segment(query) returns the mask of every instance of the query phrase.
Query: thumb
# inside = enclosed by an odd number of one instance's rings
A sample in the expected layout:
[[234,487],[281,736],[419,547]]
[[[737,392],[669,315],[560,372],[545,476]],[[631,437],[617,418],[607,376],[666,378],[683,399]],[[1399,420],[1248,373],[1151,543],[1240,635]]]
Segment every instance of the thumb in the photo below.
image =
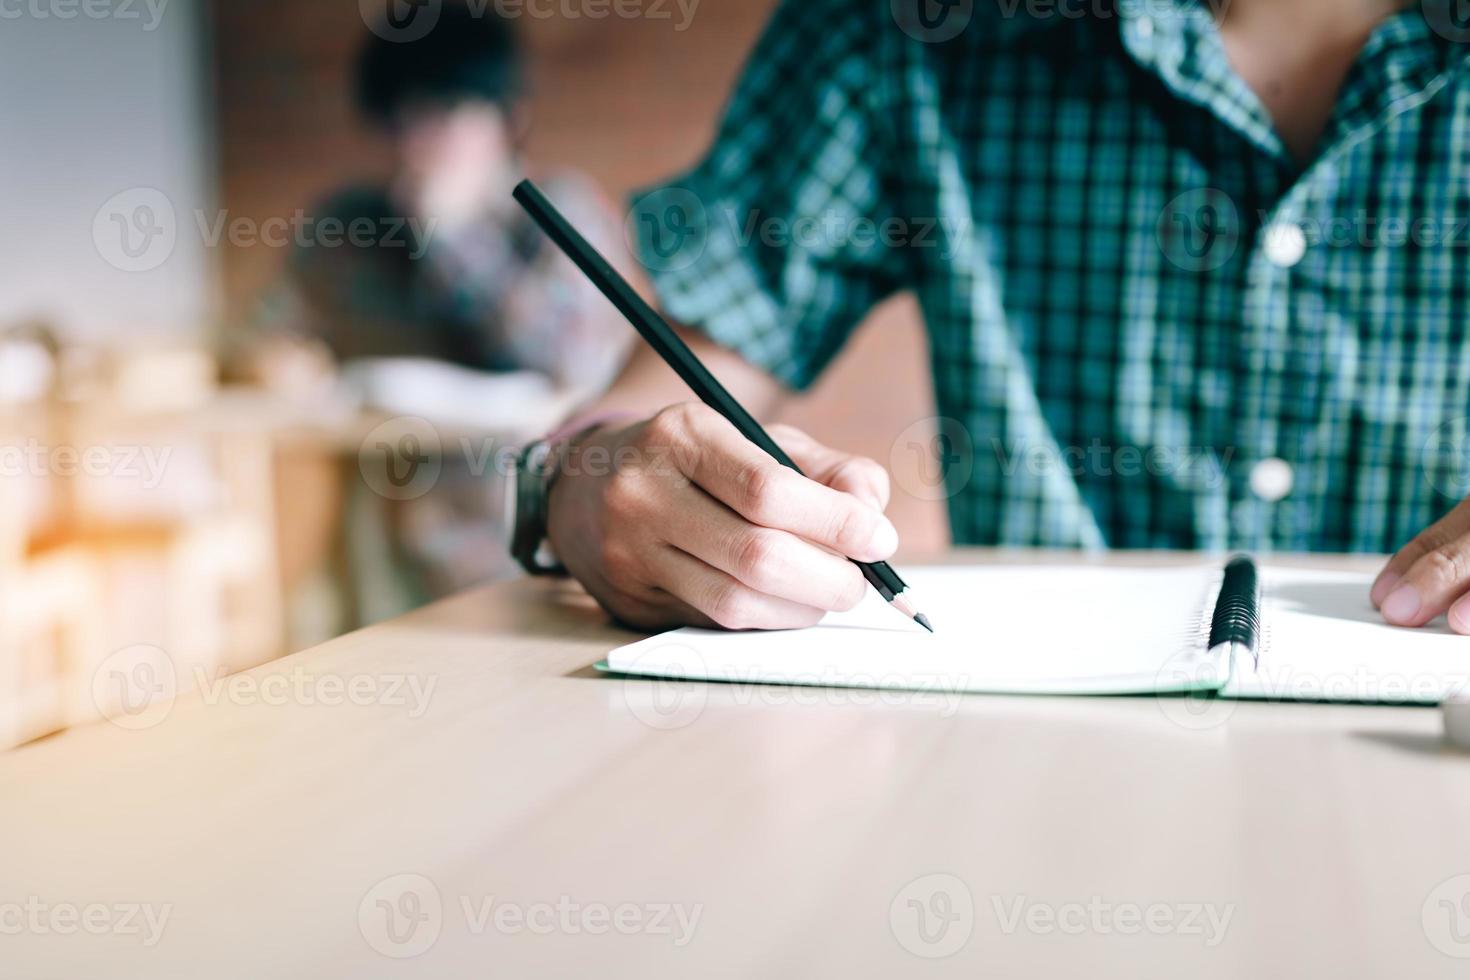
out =
[[853,455],[823,445],[802,431],[791,426],[778,425],[769,427],[770,434],[809,478],[832,488],[852,495],[880,512],[885,510],[890,500],[891,490],[888,473],[879,463],[867,457]]

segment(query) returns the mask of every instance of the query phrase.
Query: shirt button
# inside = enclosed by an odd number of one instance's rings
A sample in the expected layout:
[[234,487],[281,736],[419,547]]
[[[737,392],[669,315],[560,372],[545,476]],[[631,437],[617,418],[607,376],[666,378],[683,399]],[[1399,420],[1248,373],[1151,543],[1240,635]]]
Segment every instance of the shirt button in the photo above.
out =
[[1267,502],[1276,502],[1290,494],[1294,484],[1294,472],[1290,464],[1279,458],[1273,457],[1259,461],[1252,469],[1250,475],[1250,487],[1256,497]]
[[1266,256],[1275,265],[1284,269],[1293,267],[1302,261],[1307,251],[1307,240],[1304,232],[1298,224],[1283,222],[1274,225],[1266,230],[1263,243]]

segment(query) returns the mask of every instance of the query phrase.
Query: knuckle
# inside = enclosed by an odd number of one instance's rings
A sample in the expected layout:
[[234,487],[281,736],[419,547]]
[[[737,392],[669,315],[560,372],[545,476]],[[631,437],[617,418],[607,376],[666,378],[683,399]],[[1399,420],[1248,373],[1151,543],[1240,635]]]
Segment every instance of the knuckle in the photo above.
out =
[[775,569],[780,557],[780,544],[775,534],[758,529],[747,530],[738,540],[733,561],[736,577],[762,592],[771,585],[776,576]]
[[838,550],[846,555],[851,555],[867,547],[876,530],[875,519],[865,508],[850,506],[842,509],[837,515],[833,537],[833,542]]
[[762,463],[750,463],[743,467],[738,476],[741,499],[741,512],[751,519],[764,523],[775,515],[779,495],[776,466]]
[[641,512],[644,502],[644,494],[635,477],[627,472],[620,472],[609,478],[604,493],[604,506],[609,518],[629,518]]
[[680,404],[676,404],[661,409],[650,419],[644,429],[644,441],[662,445],[679,442],[688,429],[687,418],[687,406]]
[[1448,583],[1464,581],[1470,571],[1470,563],[1464,550],[1450,547],[1442,547],[1428,552],[1422,560],[1425,574],[1431,582]]
[[656,413],[650,423],[650,429],[667,438],[677,441],[685,438],[697,431],[713,411],[703,404],[695,402],[681,402],[666,407]]
[[637,572],[638,562],[632,550],[619,540],[610,537],[603,540],[599,548],[599,557],[604,573],[608,579],[625,587],[627,583]]
[[713,621],[725,629],[734,630],[741,630],[753,628],[757,625],[755,606],[747,592],[732,583],[722,585],[716,588],[711,596],[706,613]]

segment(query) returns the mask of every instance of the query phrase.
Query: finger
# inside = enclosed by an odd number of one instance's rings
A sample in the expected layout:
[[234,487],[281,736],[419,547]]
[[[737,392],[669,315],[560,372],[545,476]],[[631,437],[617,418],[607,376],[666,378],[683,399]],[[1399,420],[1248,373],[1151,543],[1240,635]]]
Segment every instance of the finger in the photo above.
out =
[[1429,530],[1418,536],[1393,556],[1379,573],[1370,590],[1370,599],[1375,608],[1381,608],[1384,601],[1401,581],[1404,575],[1415,562],[1434,546],[1429,543]]
[[790,426],[780,425],[769,428],[770,434],[811,479],[837,490],[851,494],[880,511],[885,510],[890,500],[891,488],[888,472],[877,462],[866,457],[849,454],[821,444],[801,430]]
[[753,525],[694,485],[678,493],[661,511],[665,516],[661,532],[665,541],[709,565],[728,574],[758,592],[783,598],[804,606],[833,611],[850,610],[864,598],[868,587],[859,569],[853,563],[785,531]]
[[876,509],[847,494],[808,479],[783,466],[742,436],[729,422],[706,408],[686,410],[681,419],[661,423],[681,430],[661,433],[673,437],[674,458],[683,474],[752,523],[789,532],[850,557],[871,562],[888,558],[897,549],[898,537],[893,525]]
[[1449,625],[1454,632],[1464,635],[1470,635],[1470,596],[1462,596],[1450,605],[1447,618]]
[[1421,551],[1383,598],[1379,609],[1385,620],[1395,625],[1417,627],[1428,623],[1447,611],[1454,602],[1470,590],[1470,537],[1450,534],[1446,522],[1440,522],[1427,531],[1418,547]]
[[801,628],[817,624],[824,615],[824,610],[807,606],[782,598],[757,592],[729,575],[672,546],[663,546],[649,556],[650,565],[659,586],[689,606],[708,624],[731,630],[768,630]]

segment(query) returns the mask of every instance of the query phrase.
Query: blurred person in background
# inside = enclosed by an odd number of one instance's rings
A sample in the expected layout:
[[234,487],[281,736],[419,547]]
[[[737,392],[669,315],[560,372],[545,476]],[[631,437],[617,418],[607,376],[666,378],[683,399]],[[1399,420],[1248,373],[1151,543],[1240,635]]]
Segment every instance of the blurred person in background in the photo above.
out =
[[[513,27],[493,10],[446,5],[432,30],[416,41],[394,40],[392,31],[372,32],[359,57],[354,97],[363,118],[386,143],[391,167],[379,181],[340,189],[312,213],[313,227],[339,231],[338,241],[299,240],[281,279],[265,296],[255,323],[238,338],[231,359],[243,378],[275,388],[303,388],[341,372],[371,407],[512,437],[543,418],[546,405],[591,397],[610,381],[623,361],[632,334],[598,293],[531,223],[510,196],[526,169],[518,146],[529,122],[523,96],[522,61]],[[388,616],[419,601],[508,572],[502,484],[477,461],[446,450],[441,474],[429,495],[388,507],[394,563],[406,577],[381,568],[380,557],[354,562],[354,575],[389,575],[401,597],[360,618]],[[574,173],[538,175],[561,205],[604,249],[620,239],[620,223],[592,182]],[[348,546],[372,531],[350,516]],[[359,479],[349,482],[349,493],[363,492]]]

